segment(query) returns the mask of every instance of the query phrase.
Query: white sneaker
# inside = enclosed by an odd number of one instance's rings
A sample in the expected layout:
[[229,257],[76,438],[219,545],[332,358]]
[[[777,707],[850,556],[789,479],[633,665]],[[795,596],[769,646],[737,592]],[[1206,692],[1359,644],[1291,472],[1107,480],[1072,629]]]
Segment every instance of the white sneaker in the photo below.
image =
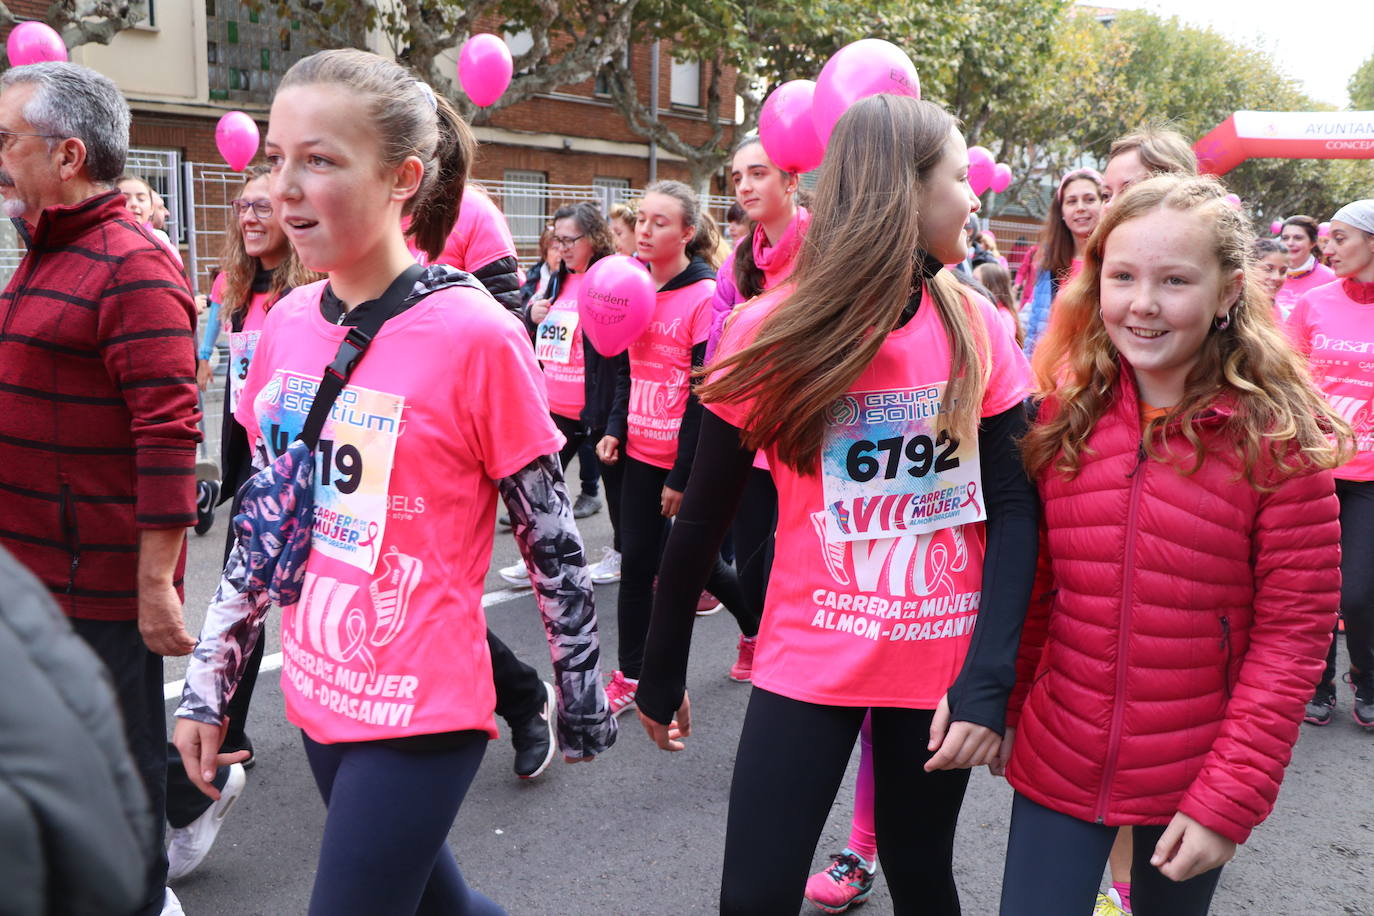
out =
[[605,584],[621,581],[621,554],[609,546],[603,549],[602,559],[590,568],[590,575],[593,582],[597,584]]
[[498,575],[505,581],[515,586],[527,588],[532,587],[525,562],[521,561],[498,570]]
[[[168,857],[169,861],[168,880],[177,880],[191,873],[203,860],[210,850],[227,814],[244,789],[246,778],[242,763],[230,764],[227,781],[220,791],[220,797],[200,816],[185,828],[170,828],[169,835]],[[178,915],[182,911],[178,902],[175,909],[170,911],[164,908],[164,916],[169,912]],[[175,903],[175,897],[169,889],[170,901]]]
[[170,888],[166,888],[161,916],[186,916],[185,912],[175,894]]

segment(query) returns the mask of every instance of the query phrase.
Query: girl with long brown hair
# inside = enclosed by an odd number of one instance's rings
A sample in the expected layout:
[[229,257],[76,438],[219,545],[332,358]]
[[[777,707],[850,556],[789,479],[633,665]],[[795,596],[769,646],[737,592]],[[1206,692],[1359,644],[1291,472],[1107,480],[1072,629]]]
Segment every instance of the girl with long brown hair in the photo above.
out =
[[1083,250],[1102,213],[1103,201],[1102,195],[1103,183],[1101,175],[1090,167],[1069,171],[1061,178],[1039,236],[1034,276],[1027,281],[1033,291],[1021,315],[1025,351],[1031,354],[1049,322],[1054,300],[1060,288],[1081,270]]
[[777,548],[753,670],[753,689],[734,766],[720,909],[722,913],[797,913],[815,847],[865,718],[871,716],[878,838],[897,913],[953,914],[960,910],[952,873],[953,834],[970,767],[990,761],[999,742],[1014,650],[1035,564],[1036,502],[1012,441],[1024,430],[1028,368],[988,301],[966,294],[942,266],[965,258],[964,222],[979,206],[967,182],[967,148],[951,116],[931,102],[879,95],[855,103],[839,122],[829,144],[805,242],[791,281],[736,312],[700,395],[706,406],[696,464],[661,572],[639,700],[642,724],[661,749],[680,750],[692,729],[684,682],[695,594],[733,514],[757,449],[766,449],[778,490]]
[[1215,179],[1169,175],[1137,183],[1112,204],[1084,251],[1084,271],[1064,290],[1033,362],[1043,398],[1036,425],[1021,442],[1027,467],[1040,486],[1046,531],[1036,600],[1027,619],[999,767],[1015,790],[1003,885],[1002,916],[1088,915],[1119,827],[1132,827],[1131,904],[1137,916],[1198,916],[1207,912],[1221,868],[1271,810],[1311,691],[1319,679],[1336,606],[1340,534],[1332,472],[1348,449],[1349,427],[1323,400],[1279,327],[1252,263],[1248,220],[1225,201],[1225,190]]

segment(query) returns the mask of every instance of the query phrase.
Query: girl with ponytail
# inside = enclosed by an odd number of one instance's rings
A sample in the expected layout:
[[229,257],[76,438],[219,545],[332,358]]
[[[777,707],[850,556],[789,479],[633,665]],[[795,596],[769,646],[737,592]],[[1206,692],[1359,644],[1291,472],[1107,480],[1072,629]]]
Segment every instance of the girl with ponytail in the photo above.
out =
[[[692,372],[704,364],[716,272],[700,254],[710,243],[701,231],[702,209],[695,193],[680,181],[658,181],[647,189],[637,211],[637,252],[657,287],[654,315],[647,330],[630,345],[605,433],[596,450],[604,464],[624,463],[620,504],[621,578],[618,609],[620,667],[607,689],[615,714],[633,709],[661,553],[670,519],[676,516],[692,470],[702,409],[691,391]],[[716,555],[706,587],[735,617],[744,636],[754,638],[758,628],[758,611],[747,602],[735,574]]]
[[[566,760],[588,760],[608,748],[616,735],[600,679],[592,588],[557,456],[563,440],[551,421],[539,369],[522,326],[467,274],[437,263],[421,270],[407,248],[401,220],[408,215],[417,247],[436,260],[450,235],[472,157],[473,136],[448,102],[396,64],[361,50],[332,50],[307,57],[287,71],[273,103],[266,145],[272,204],[303,263],[329,278],[297,289],[272,308],[236,411],[265,466],[301,429],[318,381],[362,322],[388,315],[357,363],[322,430],[316,453],[314,532],[298,603],[284,608],[282,685],[289,719],[301,728],[307,757],[328,811],[309,913],[502,913],[498,906],[465,884],[446,838],[495,728],[491,662],[480,599],[490,560],[497,491],[507,505],[549,634],[558,689],[557,734]],[[190,664],[174,737],[190,779],[214,797],[206,772],[239,756],[219,754],[224,694],[232,694],[242,662],[262,632],[262,615],[237,611],[242,602],[218,601],[207,613],[198,652]]]
[[[1034,573],[1038,506],[1013,442],[1024,430],[1028,366],[989,302],[963,290],[942,265],[965,259],[964,222],[979,206],[967,182],[968,151],[952,117],[933,103],[879,94],[855,103],[841,118],[830,141],[807,234],[790,281],[738,310],[698,393],[705,405],[695,467],[662,564],[638,697],[641,723],[661,749],[680,750],[692,732],[685,680],[695,597],[737,507],[757,449],[766,450],[778,492],[777,548],[752,675],[753,688],[734,766],[720,902],[724,914],[796,913],[805,890],[807,869],[864,721],[871,719],[877,836],[897,913],[957,914],[960,906],[952,872],[954,830],[971,767],[995,759],[1019,636]],[[854,878],[871,889],[872,871]]]

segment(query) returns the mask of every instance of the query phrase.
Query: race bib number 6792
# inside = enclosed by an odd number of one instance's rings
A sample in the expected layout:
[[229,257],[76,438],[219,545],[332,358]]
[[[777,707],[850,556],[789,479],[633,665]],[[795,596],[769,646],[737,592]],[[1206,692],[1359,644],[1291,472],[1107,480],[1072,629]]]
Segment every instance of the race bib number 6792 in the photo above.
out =
[[921,387],[847,393],[830,407],[822,453],[822,476],[827,532],[831,540],[846,541],[878,539],[925,533],[985,519],[976,436],[960,441],[949,429],[949,415],[943,407],[945,383]]

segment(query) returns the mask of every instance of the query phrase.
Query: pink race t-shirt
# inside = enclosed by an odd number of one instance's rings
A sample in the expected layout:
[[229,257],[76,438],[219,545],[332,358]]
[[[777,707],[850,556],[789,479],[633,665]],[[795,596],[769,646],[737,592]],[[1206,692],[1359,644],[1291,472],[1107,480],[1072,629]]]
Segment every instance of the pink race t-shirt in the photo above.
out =
[[1337,279],[1334,271],[1312,258],[1312,269],[1305,272],[1289,272],[1285,277],[1284,282],[1275,296],[1275,306],[1285,319],[1290,314],[1300,298],[1307,293],[1319,287],[1327,285]]
[[654,316],[647,330],[628,347],[631,382],[626,453],[634,459],[664,469],[671,469],[677,460],[679,431],[690,391],[692,348],[706,341],[710,329],[715,279],[702,279],[677,289],[657,292]]
[[[866,538],[877,528],[891,529],[921,517],[936,525],[940,516],[983,517],[976,480],[977,444],[951,438],[937,411],[949,371],[950,346],[936,310],[928,301],[905,326],[891,333],[847,395],[835,402],[819,466],[804,476],[769,453],[778,494],[777,542],[753,669],[755,686],[801,701],[829,705],[934,709],[961,670],[978,614],[984,549],[982,521],[959,523],[922,533]],[[971,312],[981,324],[990,352],[990,376],[980,410],[984,418],[1006,411],[1021,401],[1029,389],[1029,366],[988,301],[975,296]],[[734,352],[754,337],[763,319],[787,292],[786,286],[740,308],[722,343],[722,352]],[[748,403],[708,403],[705,407],[737,427],[746,421]],[[867,498],[853,498],[856,487],[872,487]]]
[[[283,609],[281,681],[289,720],[319,742],[362,741],[478,728],[496,736],[491,666],[480,594],[491,555],[498,481],[564,444],[550,417],[541,375],[523,326],[489,297],[469,288],[440,289],[384,324],[332,409],[318,445],[315,520],[301,601]],[[252,440],[262,437],[273,455],[281,451],[303,424],[323,367],[332,360],[349,328],[330,324],[319,313],[323,281],[294,290],[270,311],[236,416]]]
[[585,403],[585,379],[584,346],[578,311],[578,294],[584,274],[568,273],[555,301],[551,305],[548,314],[537,328],[535,338],[536,354],[543,366],[550,408],[556,415],[575,420],[579,419]]
[[1362,481],[1374,480],[1374,318],[1374,305],[1357,302],[1345,293],[1345,281],[1338,280],[1311,290],[1298,299],[1287,320],[1286,328],[1296,347],[1307,357],[1314,381],[1332,406],[1353,428],[1356,438],[1357,455],[1332,473],[1339,479]]
[[229,350],[229,361],[227,369],[229,381],[229,401],[228,410],[232,413],[236,410],[267,315],[270,292],[252,292],[247,309],[243,316],[240,329],[234,332],[228,313],[228,305],[222,300],[227,282],[225,273],[220,273],[213,282],[210,298],[220,304],[220,318],[221,328],[226,336]]
[[[474,272],[502,258],[515,257],[517,253],[509,227],[504,215],[491,199],[482,190],[470,184],[464,189],[457,221],[437,262],[470,272]],[[429,258],[415,247],[414,239],[407,237],[407,246],[423,265]]]

